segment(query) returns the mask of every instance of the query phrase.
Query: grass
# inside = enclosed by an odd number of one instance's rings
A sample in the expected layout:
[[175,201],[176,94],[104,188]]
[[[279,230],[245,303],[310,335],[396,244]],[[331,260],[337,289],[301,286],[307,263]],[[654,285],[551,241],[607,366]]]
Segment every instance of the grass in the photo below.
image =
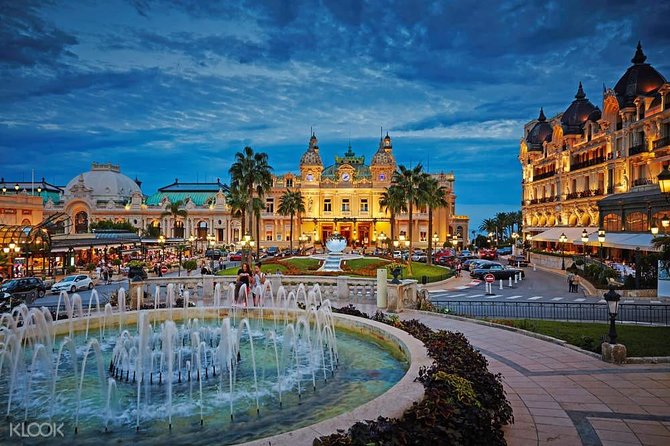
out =
[[[261,264],[261,271],[267,274],[275,274],[279,270],[282,274],[286,274],[288,268],[280,264],[275,263],[271,264]],[[217,272],[217,275],[228,276],[236,276],[240,267],[238,266],[234,266]]]
[[310,271],[314,271],[318,269],[320,264],[319,260],[310,258],[293,258],[283,261],[283,262],[288,264],[294,268],[305,271],[305,272]]
[[[427,276],[427,281],[432,282],[445,279],[454,274],[450,269],[439,266],[425,264],[418,262],[412,262],[412,275],[408,275],[407,265],[402,266],[402,278],[407,279],[414,279],[420,282],[423,275]],[[389,271],[389,277],[392,277],[390,273]]]
[[[501,320],[497,319],[491,321],[550,336],[564,340],[570,344],[593,352],[600,353],[601,337],[607,334],[609,330],[609,325],[604,323],[567,322],[539,320]],[[616,324],[618,337],[617,341],[626,346],[629,357],[659,356],[670,356],[670,344],[666,341],[670,336],[670,327],[657,327],[622,324]]]
[[364,268],[372,268],[381,267],[390,263],[389,261],[380,259],[361,258],[359,259],[346,260],[346,266],[350,269],[355,271],[356,270]]

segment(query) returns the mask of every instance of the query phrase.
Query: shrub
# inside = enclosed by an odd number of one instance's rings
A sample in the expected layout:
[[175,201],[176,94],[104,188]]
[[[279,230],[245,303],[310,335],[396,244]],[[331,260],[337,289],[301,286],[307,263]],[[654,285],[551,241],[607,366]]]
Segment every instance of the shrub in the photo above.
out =
[[[392,444],[450,444],[473,445],[485,444],[506,445],[501,427],[513,420],[512,409],[505,397],[501,375],[494,375],[487,370],[487,359],[473,348],[463,334],[444,331],[435,332],[417,320],[401,321],[398,317],[391,318],[378,311],[372,319],[399,327],[424,343],[430,355],[435,361],[431,367],[420,370],[418,380],[426,387],[423,400],[413,405],[398,420],[380,417],[376,420],[356,423],[349,430],[314,440],[314,444],[330,446],[343,445]],[[351,314],[359,311],[350,306],[333,311]]]
[[139,260],[132,260],[126,264],[129,267],[144,267],[146,266],[144,262]]
[[195,270],[197,267],[197,262],[198,261],[190,259],[192,260],[185,260],[182,265],[184,269],[185,269],[190,272],[191,271]]
[[579,266],[584,265],[584,260],[581,258],[579,258],[574,261],[574,265],[575,265]]
[[76,271],[76,267],[73,265],[69,265],[66,269],[69,274],[71,274],[75,272]]

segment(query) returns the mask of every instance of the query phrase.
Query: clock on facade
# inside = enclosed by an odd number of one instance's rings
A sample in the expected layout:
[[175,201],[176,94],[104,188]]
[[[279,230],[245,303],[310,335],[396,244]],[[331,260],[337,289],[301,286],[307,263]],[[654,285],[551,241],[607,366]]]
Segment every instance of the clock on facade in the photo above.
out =
[[384,181],[386,177],[386,175],[382,173],[383,174],[379,174],[379,179],[380,181]]
[[314,177],[312,174],[307,174],[306,176],[306,180],[310,182],[313,181]]
[[342,181],[348,182],[350,179],[350,174],[348,173],[343,173],[341,177]]

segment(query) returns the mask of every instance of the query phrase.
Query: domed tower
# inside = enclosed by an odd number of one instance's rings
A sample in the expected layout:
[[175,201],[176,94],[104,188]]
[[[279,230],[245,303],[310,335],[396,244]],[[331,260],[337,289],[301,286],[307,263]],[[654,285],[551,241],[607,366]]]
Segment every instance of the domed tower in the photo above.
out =
[[585,123],[593,116],[592,113],[597,110],[597,107],[592,104],[586,97],[581,82],[580,83],[575,98],[575,99],[562,115],[561,122],[565,136],[576,135],[582,135]]
[[541,108],[537,122],[531,129],[526,138],[527,147],[529,151],[537,151],[542,152],[544,142],[551,142],[553,130],[551,126],[544,115],[543,108]]
[[308,186],[312,184],[318,184],[321,179],[321,174],[323,170],[323,163],[319,153],[318,140],[314,133],[312,133],[307,151],[302,156],[300,160],[300,165],[301,177],[303,181],[302,184]]
[[379,147],[372,159],[370,167],[373,182],[385,184],[390,184],[391,179],[396,167],[396,161],[392,151],[392,142],[390,137],[387,132],[386,136],[380,140]]
[[636,107],[635,100],[639,97],[653,97],[658,91],[667,81],[658,71],[649,64],[645,62],[647,58],[642,49],[640,41],[638,43],[635,54],[631,61],[633,65],[629,67],[625,73],[616,84],[614,88],[621,109],[628,107]]

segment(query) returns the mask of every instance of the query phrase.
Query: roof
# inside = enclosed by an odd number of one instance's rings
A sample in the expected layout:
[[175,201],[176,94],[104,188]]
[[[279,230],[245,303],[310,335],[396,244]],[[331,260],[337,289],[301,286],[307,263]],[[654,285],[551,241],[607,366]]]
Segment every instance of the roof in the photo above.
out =
[[614,194],[608,196],[602,199],[597,203],[600,205],[609,205],[618,204],[623,201],[628,202],[642,202],[661,197],[660,189],[657,187],[646,187],[624,193]]
[[322,178],[326,178],[337,179],[337,171],[339,167],[345,164],[351,165],[355,170],[355,179],[371,179],[371,174],[369,166],[365,165],[365,156],[357,156],[353,151],[349,144],[348,150],[342,157],[338,156],[335,157],[335,164],[332,165],[325,168],[322,173]]
[[543,143],[552,139],[553,130],[551,126],[547,121],[542,108],[541,109],[537,122],[530,131],[526,139],[530,150],[543,150]]
[[637,96],[650,96],[656,93],[658,90],[667,80],[654,68],[650,64],[644,63],[647,59],[642,50],[641,43],[638,42],[636,53],[631,61],[633,64],[627,70],[617,83],[614,88],[621,107],[627,107],[634,106],[634,101]]
[[565,234],[567,238],[567,243],[577,244],[581,244],[581,237],[584,230],[590,235],[595,233],[597,235],[598,227],[554,227],[532,236],[532,241],[559,242],[560,235]]
[[565,134],[582,134],[584,123],[591,117],[593,112],[597,110],[597,107],[590,102],[586,97],[581,82],[580,83],[575,98],[575,99],[562,115],[561,120],[561,124],[563,125]]
[[72,234],[56,234],[52,236],[52,247],[51,251],[62,252],[70,248],[78,247],[105,246],[138,243],[142,240],[137,234],[132,232],[94,232],[96,233]]
[[160,205],[165,197],[172,203],[179,201],[186,202],[188,198],[197,206],[203,206],[211,200],[214,200],[217,192],[159,192],[149,196],[146,200],[146,205]]
[[177,177],[174,183],[168,185],[158,189],[158,192],[210,192],[215,194],[220,190],[227,191],[229,190],[228,186],[220,182],[218,178],[216,182],[179,182]]

